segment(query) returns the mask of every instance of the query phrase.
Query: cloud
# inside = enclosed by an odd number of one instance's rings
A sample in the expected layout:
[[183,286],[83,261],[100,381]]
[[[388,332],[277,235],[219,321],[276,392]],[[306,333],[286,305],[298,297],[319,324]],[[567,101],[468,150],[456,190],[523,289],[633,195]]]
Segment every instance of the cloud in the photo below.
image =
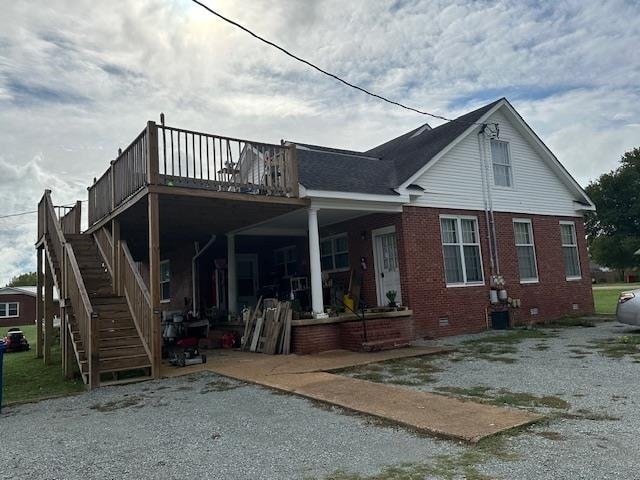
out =
[[[108,162],[140,132],[147,121],[164,112],[170,125],[275,143],[282,138],[364,150],[428,121],[433,125],[440,123],[374,100],[312,70],[207,13],[192,2],[151,0],[99,2],[87,0],[55,0],[35,7],[29,2],[9,2],[0,19],[0,80],[1,175],[12,175],[12,185],[0,180],[0,214],[33,209],[44,188],[52,188],[55,202],[87,198],[84,186],[106,169]],[[640,42],[640,5],[636,2],[535,2],[458,0],[451,2],[366,0],[338,1],[254,0],[250,4],[228,0],[206,1],[214,8],[299,55],[362,86],[408,104],[440,115],[453,116],[505,95],[582,185],[614,166],[625,150],[637,145],[640,104]],[[34,239],[24,216],[18,234],[0,233],[0,250],[5,267],[0,267],[0,284],[32,258]]]

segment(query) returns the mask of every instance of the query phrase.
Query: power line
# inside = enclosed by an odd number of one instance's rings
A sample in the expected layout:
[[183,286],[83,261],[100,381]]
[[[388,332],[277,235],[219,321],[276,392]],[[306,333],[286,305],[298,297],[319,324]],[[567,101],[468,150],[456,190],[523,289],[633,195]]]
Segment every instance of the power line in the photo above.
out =
[[2,216],[0,216],[0,219],[8,218],[26,215],[29,214],[37,213],[37,210],[33,211],[21,212],[20,213],[10,214]]
[[[0,216],[0,220],[1,219],[16,217],[36,213],[38,212],[38,210],[34,210],[32,211],[28,211],[11,214],[4,215]],[[54,208],[71,208],[76,204],[74,203],[75,204],[61,205],[54,206]],[[81,200],[82,203],[87,202],[87,200]]]
[[198,0],[192,0],[192,2],[197,4],[212,14],[232,25],[242,30],[262,42],[280,51],[290,57],[309,66],[323,74],[328,76],[350,87],[388,103],[413,112],[450,122],[455,122],[464,123],[470,125],[486,125],[482,123],[472,122],[465,122],[428,112],[412,107],[406,105],[370,91],[364,88],[347,81],[337,75],[327,71],[309,61],[302,58],[294,54],[273,42],[268,40],[252,31],[246,27],[220,14]]

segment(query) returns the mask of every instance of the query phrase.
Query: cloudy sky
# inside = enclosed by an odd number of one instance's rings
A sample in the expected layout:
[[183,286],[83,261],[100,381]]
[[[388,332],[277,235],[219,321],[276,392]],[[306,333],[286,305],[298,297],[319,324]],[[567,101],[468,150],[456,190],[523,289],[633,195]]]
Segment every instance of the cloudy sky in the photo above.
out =
[[[51,187],[55,204],[64,204],[86,198],[86,186],[106,168],[120,146],[125,147],[145,125],[165,111],[168,124],[196,130],[277,143],[282,138],[355,149],[366,149],[423,123],[426,119],[367,97],[309,69],[221,21],[188,0],[139,0],[98,2],[87,0],[16,2],[1,0],[0,33],[0,216],[34,209],[44,189]],[[568,2],[387,0],[254,0],[248,1],[204,0],[208,5],[300,55],[357,84],[416,107],[452,117],[505,95],[582,185],[613,168],[624,151],[640,144],[640,4],[636,1],[574,1]],[[35,214],[0,220],[0,286],[14,275],[34,268]]]

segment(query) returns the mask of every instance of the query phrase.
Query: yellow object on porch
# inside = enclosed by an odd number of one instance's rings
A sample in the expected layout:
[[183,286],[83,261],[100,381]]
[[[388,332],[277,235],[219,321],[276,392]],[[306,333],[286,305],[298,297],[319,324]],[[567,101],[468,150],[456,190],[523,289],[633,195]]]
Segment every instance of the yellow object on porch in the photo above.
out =
[[343,302],[345,306],[346,309],[352,312],[354,311],[354,298],[349,294],[345,294],[343,297]]

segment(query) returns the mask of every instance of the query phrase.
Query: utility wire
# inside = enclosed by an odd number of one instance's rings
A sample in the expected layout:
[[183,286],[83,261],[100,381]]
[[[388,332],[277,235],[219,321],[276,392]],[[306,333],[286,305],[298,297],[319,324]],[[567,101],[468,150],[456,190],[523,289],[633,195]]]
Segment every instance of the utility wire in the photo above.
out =
[[[18,212],[20,213],[9,214],[0,216],[0,220],[1,219],[16,217],[36,213],[39,211],[37,210],[33,210],[35,211]],[[76,204],[74,203],[75,204],[61,205],[57,205],[53,207],[55,208],[71,208]],[[82,203],[87,202],[87,200],[81,200]]]
[[292,58],[307,65],[323,74],[328,76],[350,87],[395,106],[424,115],[449,122],[457,122],[472,125],[486,125],[486,124],[474,122],[466,122],[431,113],[415,108],[406,105],[370,91],[364,88],[347,81],[337,75],[327,71],[309,61],[302,58],[294,54],[273,42],[268,40],[252,31],[246,27],[224,16],[198,0],[192,0],[192,2],[200,6],[212,14],[232,25],[244,31],[255,38],[287,55]]

